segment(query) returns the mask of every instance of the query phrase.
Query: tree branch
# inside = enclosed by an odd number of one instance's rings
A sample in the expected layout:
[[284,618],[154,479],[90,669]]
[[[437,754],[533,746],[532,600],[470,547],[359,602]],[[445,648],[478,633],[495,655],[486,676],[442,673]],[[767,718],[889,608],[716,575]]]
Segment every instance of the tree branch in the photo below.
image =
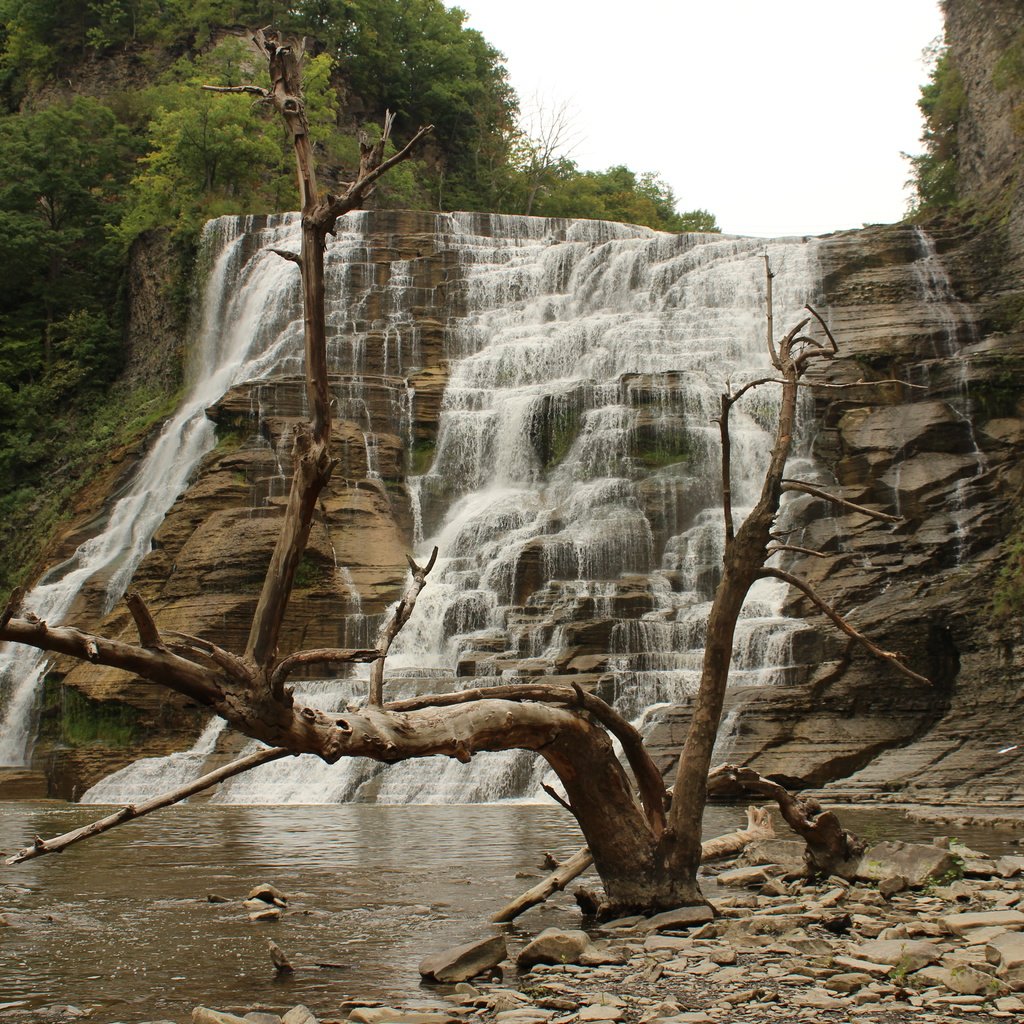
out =
[[146,815],[154,811],[177,803],[222,781],[261,765],[288,755],[292,752],[285,748],[271,748],[260,750],[221,767],[193,781],[138,805],[128,805],[109,815],[90,824],[48,840],[37,837],[33,845],[6,859],[6,864],[11,865],[52,853],[59,853],[70,846],[108,831],[126,822]]
[[23,643],[41,650],[68,655],[83,660],[125,670],[153,682],[158,683],[208,705],[215,703],[224,695],[204,667],[166,650],[148,649],[93,635],[71,627],[51,627],[34,617],[30,618],[11,618],[0,630],[0,639]]
[[267,250],[288,261],[292,262],[298,265],[301,270],[302,264],[302,259],[300,255],[290,250],[284,250],[271,247]]
[[769,557],[777,553],[785,551],[789,552],[800,553],[819,558],[826,558],[830,556],[827,553],[801,546],[778,543],[773,546],[768,548],[768,553]]
[[887,651],[877,646],[855,628],[811,588],[809,584],[795,576],[782,570],[765,566],[758,575],[762,578],[766,577],[779,579],[798,589],[844,633],[859,643],[873,655],[892,664],[903,674],[918,683],[931,686],[931,681],[915,672],[903,663],[901,654]]
[[164,647],[158,628],[149,610],[140,594],[134,591],[129,591],[125,596],[125,601],[132,615],[139,633],[140,641],[143,647],[157,649]]
[[782,481],[782,490],[805,493],[882,522],[899,523],[905,521],[900,517],[873,510],[857,504],[807,483],[800,481],[787,479]]
[[219,93],[243,93],[256,95],[265,101],[269,99],[270,95],[267,90],[254,85],[222,86],[202,85],[201,90]]
[[375,661],[379,656],[377,649],[325,649],[310,649],[296,652],[281,660],[275,667],[271,676],[271,684],[274,689],[280,686],[291,673],[301,666],[311,664],[355,664]]
[[407,556],[411,577],[403,595],[395,607],[393,613],[380,627],[377,640],[377,657],[371,667],[368,703],[372,706],[380,707],[383,703],[384,668],[387,655],[395,638],[407,622],[413,611],[418,597],[426,583],[426,578],[434,566],[439,550],[435,546],[425,567],[420,567],[412,558]]

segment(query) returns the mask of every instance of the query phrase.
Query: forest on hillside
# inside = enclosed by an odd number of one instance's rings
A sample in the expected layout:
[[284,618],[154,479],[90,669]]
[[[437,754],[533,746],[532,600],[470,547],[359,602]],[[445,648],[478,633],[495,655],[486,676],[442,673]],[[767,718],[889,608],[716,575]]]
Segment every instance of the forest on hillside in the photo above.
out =
[[307,38],[306,104],[326,188],[351,179],[358,164],[358,134],[375,132],[385,108],[395,112],[393,144],[399,146],[422,124],[435,125],[429,145],[382,183],[373,203],[391,208],[479,210],[628,221],[670,231],[717,231],[714,217],[703,209],[679,214],[673,191],[657,174],[616,166],[600,172],[579,170],[565,150],[565,115],[552,111],[535,139],[521,127],[519,100],[510,86],[501,54],[441,0],[315,0],[285,4],[264,0],[0,0],[0,257],[8,269],[0,288],[0,515],[4,521],[0,583],[8,587],[31,572],[34,555],[73,494],[105,452],[138,439],[168,411],[177,381],[144,379],[109,395],[124,366],[124,280],[133,242],[156,231],[171,240],[165,297],[184,327],[201,224],[216,215],[283,211],[293,204],[294,186],[287,141],[279,124],[254,110],[249,96],[203,92],[201,85],[233,85],[267,75],[249,44],[250,27],[269,24]]

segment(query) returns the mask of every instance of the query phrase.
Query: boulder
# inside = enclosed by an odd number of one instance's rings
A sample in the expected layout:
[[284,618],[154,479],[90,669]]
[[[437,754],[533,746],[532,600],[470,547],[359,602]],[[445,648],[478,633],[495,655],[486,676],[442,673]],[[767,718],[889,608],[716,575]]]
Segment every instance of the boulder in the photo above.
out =
[[807,845],[801,841],[777,839],[762,839],[748,844],[736,862],[738,866],[775,865],[784,877],[803,877],[806,873],[805,851]]
[[445,983],[463,982],[495,968],[507,957],[507,945],[504,937],[499,935],[478,939],[427,957],[419,964],[419,972],[424,979]]
[[899,875],[905,878],[910,887],[921,888],[930,882],[958,872],[958,862],[948,849],[942,849],[934,846],[893,841],[888,841],[873,845],[866,850],[856,868],[855,876],[859,880],[876,882]]
[[541,932],[537,937],[521,950],[517,957],[517,965],[527,969],[538,964],[578,964],[584,951],[591,951],[591,942],[586,932],[580,930],[564,931],[554,928],[548,928]]

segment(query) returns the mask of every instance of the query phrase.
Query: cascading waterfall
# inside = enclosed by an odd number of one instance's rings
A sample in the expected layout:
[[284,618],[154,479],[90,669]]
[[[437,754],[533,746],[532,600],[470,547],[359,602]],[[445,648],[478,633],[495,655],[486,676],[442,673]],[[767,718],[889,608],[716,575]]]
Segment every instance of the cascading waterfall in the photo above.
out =
[[[735,385],[765,373],[763,255],[767,249],[775,272],[776,323],[789,325],[818,291],[814,242],[664,234],[629,225],[490,215],[438,214],[436,245],[457,255],[457,273],[448,290],[446,353],[451,365],[430,469],[409,482],[417,534],[441,550],[437,566],[389,660],[388,697],[451,685],[487,686],[532,676],[587,672],[592,661],[607,695],[630,717],[693,692],[698,680],[704,625],[723,553],[717,430],[718,397],[727,379]],[[211,800],[246,803],[374,799],[384,802],[458,802],[531,797],[545,771],[533,756],[511,752],[477,756],[470,767],[440,758],[388,767],[356,760],[328,767],[310,756],[276,762],[224,784]],[[738,634],[734,673],[747,685],[772,685],[788,672],[790,637],[802,624],[779,615],[784,586],[766,581],[751,593]],[[225,380],[295,371],[301,323],[293,292],[271,299],[255,276],[226,284],[235,301],[261,307],[251,363]],[[768,387],[752,393],[732,412],[733,482],[737,515],[757,500],[778,402]],[[411,285],[406,265],[394,263],[383,309],[386,373],[415,372],[416,348],[400,342],[408,332],[401,296]],[[347,308],[331,275],[332,366],[341,356],[354,375],[351,407],[358,406],[358,372],[365,355],[361,308]],[[300,696],[325,709],[340,708],[366,691],[362,679],[300,684]],[[131,767],[119,775],[117,799],[145,796],[148,786]],[[249,241],[249,251],[297,243],[260,234]],[[584,630],[600,633],[603,655],[585,651]],[[111,778],[86,795],[89,801],[112,799]],[[266,229],[286,235],[297,227],[285,219]],[[345,253],[332,243],[328,265],[344,263]]]
[[[82,588],[90,581],[103,581],[106,613],[122,595],[139,563],[150,548],[152,536],[177,497],[183,491],[202,457],[215,444],[214,428],[204,410],[236,382],[277,372],[301,370],[302,316],[294,266],[263,250],[294,232],[295,217],[271,218],[222,218],[207,224],[202,246],[209,266],[189,371],[190,384],[179,410],[168,422],[140,464],[124,496],[116,503],[102,532],[82,544],[67,562],[49,571],[25,599],[24,608],[53,625],[64,622]],[[0,764],[27,764],[34,733],[34,711],[48,659],[30,647],[8,644],[0,646],[0,693],[6,694],[0,734]],[[359,220],[354,219],[353,232],[339,237],[339,251],[360,241]],[[265,316],[267,306],[279,310],[272,325]],[[296,353],[295,336],[301,339]]]

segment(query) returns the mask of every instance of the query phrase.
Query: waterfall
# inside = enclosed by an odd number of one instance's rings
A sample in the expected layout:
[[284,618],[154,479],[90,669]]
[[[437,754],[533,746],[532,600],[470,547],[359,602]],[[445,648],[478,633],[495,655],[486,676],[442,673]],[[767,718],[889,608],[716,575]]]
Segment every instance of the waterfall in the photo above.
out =
[[[775,271],[775,322],[788,328],[818,291],[815,243],[805,239],[761,240],[711,235],[671,235],[631,225],[478,214],[438,214],[433,244],[449,257],[451,272],[428,315],[443,322],[447,378],[435,447],[408,486],[417,542],[440,550],[437,566],[389,660],[388,697],[458,685],[487,686],[540,676],[588,680],[631,719],[653,704],[678,701],[696,689],[704,626],[721,563],[723,538],[716,417],[726,380],[736,386],[765,373],[763,255],[767,251]],[[388,767],[355,760],[330,767],[307,756],[275,762],[224,784],[212,798],[216,802],[458,802],[531,797],[545,771],[531,755],[511,752],[477,756],[469,767],[439,758]],[[302,321],[285,262],[252,255],[269,247],[296,248],[297,222],[282,218],[249,235],[233,221],[225,231],[250,254],[242,275],[207,294],[203,323],[230,323],[232,337],[245,329],[249,345],[228,370],[208,356],[222,392],[231,382],[298,371]],[[421,369],[416,323],[407,308],[415,290],[409,261],[393,262],[385,292],[367,313],[368,292],[344,289],[344,260],[361,247],[355,224],[328,252],[332,365],[353,375],[342,416],[359,422],[360,376],[370,364],[388,374],[412,375]],[[779,614],[785,586],[766,580],[751,592],[737,636],[733,679],[747,685],[773,685],[789,678],[791,637],[804,625]],[[749,394],[732,412],[733,498],[738,519],[757,500],[770,447],[778,397],[767,388]],[[366,691],[362,679],[299,684],[302,697],[325,709],[340,708]],[[160,773],[151,765],[119,777],[117,794],[141,799]],[[361,326],[372,317],[385,350],[371,356]],[[227,300],[248,311],[245,318],[225,308]],[[86,799],[110,798],[98,787]],[[197,410],[216,398],[210,389]]]
[[[301,344],[296,355],[294,341],[296,330],[301,339],[301,311],[294,267],[263,250],[294,233],[295,217],[271,218],[221,218],[206,225],[202,248],[210,267],[201,302],[201,319],[194,333],[186,394],[180,406],[141,461],[125,494],[118,500],[101,532],[81,544],[69,560],[49,571],[25,598],[24,608],[51,624],[63,624],[83,586],[100,580],[105,598],[103,613],[108,612],[125,591],[138,564],[149,550],[154,532],[215,441],[213,426],[204,410],[236,382],[300,366]],[[26,645],[0,644],[0,693],[5,694],[0,735],[0,765],[27,764],[33,740],[35,707],[49,658]],[[264,310],[275,307],[287,318],[284,331],[269,329]],[[342,246],[359,238],[357,234],[342,237]]]

